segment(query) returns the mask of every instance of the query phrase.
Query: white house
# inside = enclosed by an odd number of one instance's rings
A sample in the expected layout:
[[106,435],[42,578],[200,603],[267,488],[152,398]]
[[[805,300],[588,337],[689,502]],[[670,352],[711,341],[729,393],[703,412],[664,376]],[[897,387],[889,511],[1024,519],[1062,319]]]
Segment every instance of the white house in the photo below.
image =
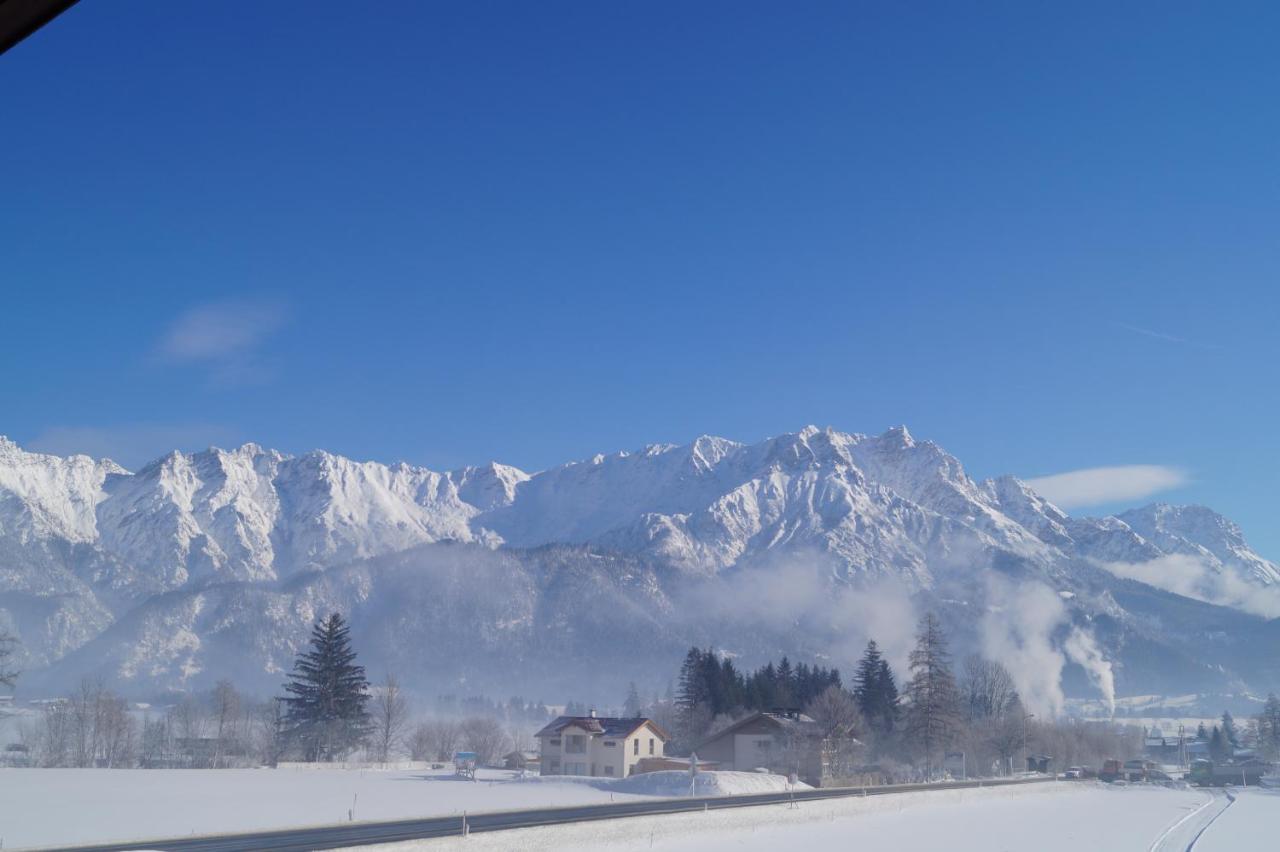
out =
[[597,717],[593,710],[589,716],[560,716],[536,733],[540,746],[540,774],[545,775],[567,775],[625,777],[633,773],[638,762],[644,758],[664,756],[669,735],[647,718]]

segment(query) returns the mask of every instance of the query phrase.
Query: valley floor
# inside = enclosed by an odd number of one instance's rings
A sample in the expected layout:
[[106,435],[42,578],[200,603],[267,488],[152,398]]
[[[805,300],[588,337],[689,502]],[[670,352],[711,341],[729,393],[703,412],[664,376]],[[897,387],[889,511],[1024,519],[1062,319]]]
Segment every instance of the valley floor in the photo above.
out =
[[[1280,792],[1251,789],[1235,792],[1231,806],[1222,792],[1152,787],[1114,787],[1088,782],[1060,782],[1022,787],[938,791],[767,806],[678,815],[653,816],[490,833],[369,848],[399,852],[541,850],[628,852],[653,849],[680,852],[711,849],[775,852],[780,848],[802,848],[809,852],[852,848],[906,852],[945,849],[949,852],[1075,852],[1080,849],[1183,851],[1201,830],[1196,852],[1249,852],[1272,848],[1280,830]],[[452,815],[488,811],[629,801],[687,794],[688,778],[679,772],[624,779],[515,778],[515,773],[483,769],[478,783],[457,779],[448,771],[325,769],[169,770],[0,770],[0,848],[9,849],[205,834],[216,834],[348,822],[352,807],[357,821]],[[722,795],[779,790],[784,779],[750,773],[703,773],[698,795]]]
[[[81,844],[323,825],[349,821],[353,807],[356,822],[453,815],[473,812],[606,803],[686,794],[689,781],[683,773],[665,772],[623,779],[534,777],[517,781],[515,772],[482,769],[476,782],[460,779],[449,770],[386,771],[333,768],[204,770],[0,769],[0,849]],[[723,795],[778,791],[786,785],[780,776],[725,772],[699,775],[698,795]]]
[[[1026,787],[928,792],[858,799],[806,802],[793,809],[783,805],[530,829],[372,847],[387,852],[510,852],[595,852],[734,850],[738,852],[777,852],[780,848],[820,852],[851,849],[902,852],[1076,852],[1080,850],[1148,852],[1170,827],[1191,816],[1180,828],[1194,828],[1199,814],[1212,814],[1214,807],[1202,808],[1215,794],[1199,790],[1146,787],[1112,787],[1092,783],[1064,782]],[[1195,852],[1271,852],[1280,833],[1280,796],[1250,789],[1199,837]],[[1186,841],[1170,847],[1182,852],[1195,835],[1193,830]]]

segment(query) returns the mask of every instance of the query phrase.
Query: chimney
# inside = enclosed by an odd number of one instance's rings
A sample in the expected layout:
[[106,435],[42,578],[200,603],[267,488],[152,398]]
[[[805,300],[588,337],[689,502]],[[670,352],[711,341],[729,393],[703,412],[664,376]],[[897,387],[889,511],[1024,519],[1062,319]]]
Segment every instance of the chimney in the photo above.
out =
[[597,717],[596,709],[592,708],[589,711],[589,717],[593,719]]

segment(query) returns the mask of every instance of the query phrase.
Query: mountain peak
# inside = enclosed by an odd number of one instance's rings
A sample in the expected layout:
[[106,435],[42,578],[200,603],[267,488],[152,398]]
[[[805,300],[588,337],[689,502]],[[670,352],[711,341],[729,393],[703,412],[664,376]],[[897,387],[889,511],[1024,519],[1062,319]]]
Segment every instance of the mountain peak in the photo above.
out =
[[915,441],[905,424],[891,427],[880,436],[881,440],[889,444],[898,446],[904,448],[909,448],[915,446]]

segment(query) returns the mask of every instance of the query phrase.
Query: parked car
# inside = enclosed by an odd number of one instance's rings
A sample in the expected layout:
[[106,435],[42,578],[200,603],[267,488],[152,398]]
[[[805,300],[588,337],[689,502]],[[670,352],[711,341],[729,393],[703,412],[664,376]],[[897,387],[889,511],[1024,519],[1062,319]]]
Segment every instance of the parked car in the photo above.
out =
[[1083,769],[1080,767],[1069,767],[1064,774],[1065,779],[1081,779],[1083,776]]

